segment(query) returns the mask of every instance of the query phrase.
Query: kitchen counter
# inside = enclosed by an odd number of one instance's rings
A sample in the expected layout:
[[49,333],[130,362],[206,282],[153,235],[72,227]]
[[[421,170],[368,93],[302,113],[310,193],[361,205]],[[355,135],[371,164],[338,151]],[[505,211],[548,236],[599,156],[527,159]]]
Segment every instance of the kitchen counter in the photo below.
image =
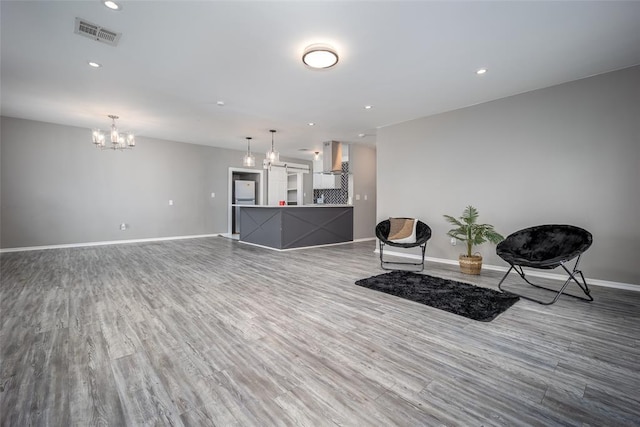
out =
[[288,249],[346,242],[353,241],[353,205],[347,205],[316,204],[317,205],[287,205],[283,206],[265,205],[239,205],[240,211],[240,241],[277,249]]
[[285,208],[296,208],[319,207],[353,207],[353,205],[345,204],[318,204],[296,205],[286,205],[282,206],[278,205],[246,205],[232,204],[232,206],[239,206],[249,208],[278,208],[276,209]]

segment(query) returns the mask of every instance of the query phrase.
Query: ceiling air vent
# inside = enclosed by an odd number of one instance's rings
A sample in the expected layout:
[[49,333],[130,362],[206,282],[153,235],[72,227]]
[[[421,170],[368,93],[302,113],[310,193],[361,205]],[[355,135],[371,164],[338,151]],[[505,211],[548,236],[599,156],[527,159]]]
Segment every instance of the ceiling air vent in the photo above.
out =
[[112,46],[116,46],[122,34],[107,29],[80,18],[75,18],[75,26],[74,33],[87,37],[92,39]]

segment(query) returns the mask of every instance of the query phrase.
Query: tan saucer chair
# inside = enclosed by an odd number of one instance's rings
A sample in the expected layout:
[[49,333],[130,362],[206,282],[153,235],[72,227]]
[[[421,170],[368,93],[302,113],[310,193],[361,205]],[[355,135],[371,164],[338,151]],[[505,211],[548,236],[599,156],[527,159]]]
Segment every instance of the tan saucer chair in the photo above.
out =
[[[423,222],[412,218],[391,218],[391,219],[382,221],[378,223],[375,230],[376,236],[379,241],[379,245],[381,268],[385,270],[396,270],[396,268],[390,268],[391,265],[403,266],[411,266],[420,267],[419,271],[423,271],[426,247],[427,242],[431,236],[431,228]],[[385,261],[383,255],[385,245],[404,248],[409,248],[420,247],[421,251],[421,263],[416,263],[389,261]],[[406,238],[394,239],[389,237],[392,230],[391,220],[394,220],[394,225],[400,221],[415,221],[415,239]]]

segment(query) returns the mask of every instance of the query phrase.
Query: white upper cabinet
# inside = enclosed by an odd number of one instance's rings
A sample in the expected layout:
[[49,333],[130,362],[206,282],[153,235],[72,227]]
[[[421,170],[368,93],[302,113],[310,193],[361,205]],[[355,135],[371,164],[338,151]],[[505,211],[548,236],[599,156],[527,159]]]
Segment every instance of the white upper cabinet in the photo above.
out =
[[313,189],[341,189],[341,175],[339,174],[334,175],[326,174],[321,174],[323,167],[323,163],[322,159],[314,160],[313,165]]

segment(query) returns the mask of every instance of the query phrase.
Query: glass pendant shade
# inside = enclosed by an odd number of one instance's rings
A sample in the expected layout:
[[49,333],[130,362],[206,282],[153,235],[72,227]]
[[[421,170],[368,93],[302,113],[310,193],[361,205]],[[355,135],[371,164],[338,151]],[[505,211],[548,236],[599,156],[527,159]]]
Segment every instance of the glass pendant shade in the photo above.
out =
[[92,142],[99,148],[105,147],[105,135],[98,129],[94,129],[92,133]]
[[251,153],[250,142],[252,138],[250,137],[246,137],[247,141],[247,152],[244,157],[243,160],[243,166],[250,167],[254,167],[255,165],[255,156]]
[[254,167],[255,165],[255,157],[252,155],[246,155],[244,158],[243,165],[247,167]]
[[119,135],[116,128],[114,127],[113,127],[110,134],[110,138],[112,143],[114,144],[118,144],[120,136]]
[[275,151],[272,150],[267,153],[267,157],[271,163],[280,161],[279,160],[279,153]]
[[276,131],[277,130],[270,130],[270,131],[272,135],[271,150],[266,153],[266,156],[267,160],[271,163],[280,161],[279,160],[279,154],[276,150],[275,152],[273,136]]

